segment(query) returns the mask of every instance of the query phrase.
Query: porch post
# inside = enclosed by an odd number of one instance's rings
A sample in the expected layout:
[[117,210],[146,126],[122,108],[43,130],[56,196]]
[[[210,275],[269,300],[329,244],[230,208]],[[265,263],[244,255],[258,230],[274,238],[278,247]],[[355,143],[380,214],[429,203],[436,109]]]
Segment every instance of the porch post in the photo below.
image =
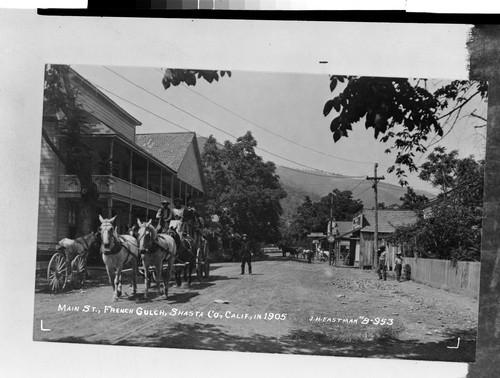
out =
[[109,160],[110,160],[109,167],[109,172],[110,176],[113,176],[113,166],[114,148],[114,138],[112,138],[111,141],[110,151],[110,155]]
[[160,192],[160,196],[163,196],[163,185],[161,184],[163,184],[162,180],[163,182],[162,176],[163,178],[163,170],[160,166]]
[[171,175],[170,192],[170,199],[173,200],[174,194],[174,187],[175,175],[173,174]]
[[149,207],[149,171],[149,167],[150,163],[149,160],[146,160],[146,194],[146,198],[147,210]]
[[113,200],[112,198],[108,198],[107,201],[107,215],[108,219],[112,217],[112,210],[113,204]]
[[130,150],[130,154],[129,171],[129,198],[133,197],[132,196],[132,189],[133,171],[133,150]]

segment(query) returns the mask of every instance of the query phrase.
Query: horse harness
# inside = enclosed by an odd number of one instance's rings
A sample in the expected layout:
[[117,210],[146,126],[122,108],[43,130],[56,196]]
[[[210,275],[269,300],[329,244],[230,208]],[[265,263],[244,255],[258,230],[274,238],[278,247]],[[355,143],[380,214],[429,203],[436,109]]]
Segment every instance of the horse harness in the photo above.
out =
[[110,255],[114,255],[118,254],[121,250],[123,247],[127,252],[126,260],[128,260],[129,256],[133,254],[130,248],[126,245],[125,240],[123,240],[117,233],[113,226],[113,233],[112,237],[115,242],[109,250],[110,251],[102,251],[101,249],[101,253],[108,256]]
[[[75,240],[75,243],[79,244],[84,248],[84,252],[83,252],[84,254],[86,250],[87,252],[90,247],[89,243],[86,241],[84,237],[78,239],[82,239],[80,240],[82,241],[78,240]],[[86,242],[85,243],[85,245],[81,244],[83,243],[80,241]]]
[[[160,249],[163,249],[169,252],[168,248],[163,248],[160,244],[158,239],[161,238],[162,238],[162,236],[158,234],[156,237],[157,238],[153,238],[153,242],[151,247],[147,249],[142,250],[140,253],[143,254],[153,254],[157,252],[159,248]],[[144,232],[144,234],[138,239],[138,243],[146,234],[146,232]]]
[[[193,253],[194,246],[194,240],[189,240],[189,238],[185,237],[184,236],[181,240],[181,245],[184,250],[187,251],[187,254],[196,259],[197,257],[195,253]],[[176,257],[176,262],[179,263],[185,264],[186,262],[187,261],[182,261],[180,257],[181,257],[179,252]]]

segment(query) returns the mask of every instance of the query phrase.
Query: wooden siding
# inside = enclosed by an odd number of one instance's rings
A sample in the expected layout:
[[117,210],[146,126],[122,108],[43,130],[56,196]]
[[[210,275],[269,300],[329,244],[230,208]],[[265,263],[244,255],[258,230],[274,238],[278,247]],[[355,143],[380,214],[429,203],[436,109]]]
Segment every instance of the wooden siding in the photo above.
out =
[[404,257],[404,263],[411,265],[411,275],[413,280],[438,288],[448,290],[473,296],[477,298],[479,295],[480,273],[481,262],[456,262],[455,264],[450,261],[446,260],[415,258]]
[[135,125],[126,120],[125,117],[114,111],[100,101],[84,88],[80,88],[80,93],[78,97],[78,100],[82,105],[84,109],[113,130],[131,142],[135,143]]
[[[38,234],[37,241],[44,243],[52,243],[57,240],[56,227],[57,189],[57,180],[58,158],[42,137],[41,146],[41,156],[39,198],[38,221]],[[46,122],[44,126],[53,142],[57,143],[55,134],[55,123],[50,123]]]
[[203,192],[203,188],[201,176],[201,167],[197,164],[201,164],[196,157],[194,146],[192,141],[189,147],[183,160],[178,170],[177,175],[178,179],[179,179],[199,190]]

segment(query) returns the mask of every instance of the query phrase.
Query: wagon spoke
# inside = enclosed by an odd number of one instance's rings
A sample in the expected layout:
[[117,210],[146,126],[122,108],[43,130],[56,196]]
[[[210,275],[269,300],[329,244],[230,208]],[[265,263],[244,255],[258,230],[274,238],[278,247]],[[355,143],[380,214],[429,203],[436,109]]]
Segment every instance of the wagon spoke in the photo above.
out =
[[73,282],[76,288],[80,288],[83,284],[85,279],[86,267],[86,260],[84,256],[79,255],[73,260],[72,264],[72,267],[74,278]]
[[47,278],[51,292],[56,293],[64,289],[66,283],[67,273],[66,275],[65,256],[59,252],[54,254],[49,262],[47,273]]

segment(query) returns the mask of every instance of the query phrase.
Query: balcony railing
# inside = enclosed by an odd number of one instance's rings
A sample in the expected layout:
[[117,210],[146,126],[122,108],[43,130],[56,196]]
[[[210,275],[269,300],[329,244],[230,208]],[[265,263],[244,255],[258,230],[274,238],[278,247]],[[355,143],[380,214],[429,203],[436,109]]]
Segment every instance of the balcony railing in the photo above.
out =
[[[108,175],[93,175],[93,180],[96,184],[100,193],[103,194],[114,194],[123,197],[141,202],[145,204],[151,204],[158,205],[164,199],[169,199],[155,192],[116,177]],[[59,193],[80,193],[80,186],[78,178],[73,175],[59,175]]]

